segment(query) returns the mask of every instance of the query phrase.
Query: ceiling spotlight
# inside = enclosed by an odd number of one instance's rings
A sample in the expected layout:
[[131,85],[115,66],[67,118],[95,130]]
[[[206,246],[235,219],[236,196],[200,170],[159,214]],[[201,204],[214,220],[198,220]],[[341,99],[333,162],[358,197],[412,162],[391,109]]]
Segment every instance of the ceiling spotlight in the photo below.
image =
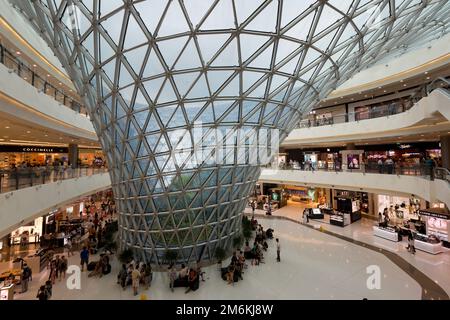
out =
[[380,87],[379,85],[378,89],[382,89],[381,85]]
[[382,91],[385,93],[388,91],[386,90]]
[[430,77],[426,77],[427,81],[428,80],[432,79]]
[[5,129],[9,129],[11,127],[7,126],[6,125]]
[[61,81],[60,83],[59,81],[59,85],[62,85]]
[[33,64],[33,67],[37,67],[37,65],[35,64]]
[[401,81],[400,79],[400,83],[403,83],[404,82],[403,78]]
[[424,74],[427,75],[428,73],[428,71],[425,71]]
[[408,85],[404,84],[403,87],[406,87]]
[[48,137],[48,135],[46,134],[43,136]]
[[50,77],[50,74],[47,74],[47,77]]
[[28,134],[29,134],[32,132],[30,131],[25,132]]
[[19,55],[22,53],[20,51],[16,51],[16,54]]

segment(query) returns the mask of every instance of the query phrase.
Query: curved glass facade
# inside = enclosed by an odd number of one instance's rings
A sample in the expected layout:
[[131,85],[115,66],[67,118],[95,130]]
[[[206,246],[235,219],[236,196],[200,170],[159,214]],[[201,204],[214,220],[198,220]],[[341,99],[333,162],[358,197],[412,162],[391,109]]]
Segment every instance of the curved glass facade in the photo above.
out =
[[214,0],[164,1],[82,0],[15,1],[52,47],[71,76],[78,91],[84,99],[100,141],[111,166],[111,176],[120,214],[120,237],[123,247],[130,247],[145,260],[160,263],[166,250],[177,250],[180,262],[212,258],[216,247],[229,247],[240,230],[240,220],[247,198],[259,175],[259,165],[264,164],[278,144],[297,124],[302,115],[337,86],[365,67],[371,65],[394,50],[404,49],[418,41],[425,41],[445,35],[450,5],[448,1],[331,0],[327,1]]

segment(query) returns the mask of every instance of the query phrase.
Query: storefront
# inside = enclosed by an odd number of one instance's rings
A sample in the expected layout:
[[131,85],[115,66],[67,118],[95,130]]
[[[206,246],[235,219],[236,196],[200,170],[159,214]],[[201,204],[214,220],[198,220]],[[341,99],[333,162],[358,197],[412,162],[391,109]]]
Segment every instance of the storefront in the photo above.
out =
[[426,235],[420,235],[417,240],[426,242],[422,247],[417,249],[427,251],[431,249],[432,253],[437,253],[438,248],[432,248],[431,244],[441,243],[444,247],[450,248],[449,238],[450,230],[450,214],[439,210],[428,209],[426,210],[420,210],[419,213],[426,226]]
[[80,160],[79,165],[84,166],[97,166],[102,167],[100,166],[104,165],[105,159],[103,152],[99,149],[79,149],[79,158]]
[[414,219],[418,219],[418,215],[419,209],[425,204],[420,199],[413,196],[409,197],[405,197],[388,195],[379,195],[379,194],[375,196],[376,202],[375,212],[383,213],[387,208],[387,210],[391,224],[402,224],[406,220]]
[[419,166],[424,158],[430,157],[439,163],[441,158],[441,150],[439,142],[427,142],[425,143],[411,143],[403,144],[399,143],[390,145],[372,146],[365,146],[365,158],[369,165],[375,166],[379,159],[384,160],[390,158],[396,163],[404,167],[410,167]]
[[68,148],[64,147],[38,146],[5,145],[0,145],[0,169],[4,169],[9,168],[11,165],[20,166],[23,162],[29,166],[36,166],[52,165],[57,162],[61,162],[63,163],[68,161]]
[[10,245],[18,245],[22,244],[23,245],[33,243],[39,243],[41,237],[43,233],[43,229],[44,217],[38,217],[33,221],[25,225],[20,227],[12,232],[10,236]]

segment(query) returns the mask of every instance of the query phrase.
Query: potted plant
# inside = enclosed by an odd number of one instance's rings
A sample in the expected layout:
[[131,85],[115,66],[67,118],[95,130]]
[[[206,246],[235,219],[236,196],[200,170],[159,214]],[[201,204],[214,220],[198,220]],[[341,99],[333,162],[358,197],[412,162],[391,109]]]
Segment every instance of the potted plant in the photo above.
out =
[[214,255],[217,261],[219,268],[220,271],[222,267],[222,262],[226,255],[226,253],[224,249],[220,247],[217,247],[215,251],[215,255]]
[[125,249],[119,254],[119,258],[118,256],[120,262],[126,264],[130,263],[133,259],[134,255],[133,256],[133,251],[130,249]]
[[233,246],[235,249],[239,249],[241,247],[243,240],[242,236],[240,235],[236,237],[233,240]]
[[174,263],[177,259],[178,255],[178,251],[172,250],[167,250],[164,255],[164,259],[166,262],[166,263],[170,265],[170,264]]

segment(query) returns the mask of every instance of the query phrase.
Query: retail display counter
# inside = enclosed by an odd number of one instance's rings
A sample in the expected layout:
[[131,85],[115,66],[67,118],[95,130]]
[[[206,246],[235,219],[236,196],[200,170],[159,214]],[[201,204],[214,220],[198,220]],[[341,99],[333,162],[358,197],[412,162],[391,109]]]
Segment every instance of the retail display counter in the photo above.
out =
[[386,228],[377,226],[373,226],[373,231],[374,235],[388,240],[396,242],[400,241],[400,237],[398,233],[392,228]]
[[351,218],[349,214],[345,214],[339,213],[330,216],[330,224],[332,225],[336,225],[342,227],[349,225],[350,225],[351,221]]
[[324,218],[324,214],[322,213],[321,209],[315,208],[306,209],[308,210],[308,215],[310,219],[322,219]]
[[13,300],[14,298],[14,289],[15,285],[13,284],[11,284],[6,286],[0,285],[0,300]]
[[436,254],[441,253],[443,252],[443,248],[441,242],[434,237],[425,235],[423,234],[417,234],[415,235],[414,244],[415,248],[422,251],[427,252],[431,254]]

